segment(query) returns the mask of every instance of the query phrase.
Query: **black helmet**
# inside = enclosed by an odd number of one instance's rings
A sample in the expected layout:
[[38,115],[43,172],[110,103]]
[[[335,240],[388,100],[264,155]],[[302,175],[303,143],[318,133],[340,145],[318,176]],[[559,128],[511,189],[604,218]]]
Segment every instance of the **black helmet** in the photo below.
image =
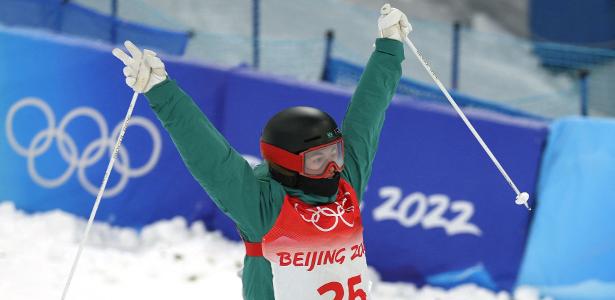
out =
[[298,154],[311,148],[330,143],[339,144],[342,137],[341,131],[339,130],[335,121],[330,115],[316,108],[300,106],[286,109],[273,116],[266,125],[263,131],[261,139],[261,150],[263,157],[269,161],[269,169],[273,179],[288,187],[299,189],[308,194],[314,194],[322,196],[332,196],[337,192],[341,168],[337,170],[332,178],[312,178],[304,176],[284,165],[273,163],[271,158],[278,158],[286,152]]
[[328,143],[341,137],[341,133],[334,119],[326,113],[316,108],[302,106],[298,106],[283,110],[272,117],[266,125],[263,131],[261,141],[286,150],[293,153],[298,153],[312,147]]

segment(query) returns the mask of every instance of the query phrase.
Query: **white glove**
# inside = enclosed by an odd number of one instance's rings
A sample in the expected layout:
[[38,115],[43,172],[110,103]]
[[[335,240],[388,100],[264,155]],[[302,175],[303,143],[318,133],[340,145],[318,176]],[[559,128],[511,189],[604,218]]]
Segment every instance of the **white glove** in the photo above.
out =
[[156,55],[158,54],[145,48],[142,53],[132,42],[127,40],[124,44],[131,56],[130,56],[120,49],[118,48],[113,49],[112,54],[120,60],[127,66],[123,68],[123,72],[126,77],[126,84],[138,93],[146,93],[155,85],[165,80],[167,76],[163,62]]
[[380,33],[380,37],[384,38],[395,39],[404,42],[404,40],[407,36],[412,30],[412,27],[407,18],[405,14],[399,10],[390,6],[390,4],[386,4],[382,6],[380,11],[381,15],[378,21],[378,26]]

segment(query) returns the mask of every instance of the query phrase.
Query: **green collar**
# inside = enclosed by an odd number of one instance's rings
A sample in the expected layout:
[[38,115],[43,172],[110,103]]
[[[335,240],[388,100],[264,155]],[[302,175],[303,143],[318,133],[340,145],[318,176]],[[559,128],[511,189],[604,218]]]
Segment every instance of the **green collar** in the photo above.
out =
[[335,201],[337,196],[337,192],[333,195],[329,197],[321,196],[310,194],[305,194],[303,191],[283,186],[284,190],[291,196],[299,199],[308,204],[313,205],[327,204]]

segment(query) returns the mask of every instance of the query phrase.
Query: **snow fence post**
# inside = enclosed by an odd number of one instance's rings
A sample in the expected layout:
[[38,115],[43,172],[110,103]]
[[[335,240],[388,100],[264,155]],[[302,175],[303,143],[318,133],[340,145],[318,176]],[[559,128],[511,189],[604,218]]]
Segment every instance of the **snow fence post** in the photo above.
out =
[[588,87],[588,83],[589,71],[585,69],[578,70],[580,71],[579,72],[580,96],[581,103],[580,104],[580,112],[582,116],[588,116],[588,106],[589,102],[588,95],[589,90]]
[[460,42],[461,22],[456,20],[453,24],[453,30],[452,53],[452,57],[451,64],[452,62],[451,70],[452,74],[451,75],[451,86],[453,90],[458,90],[458,84],[459,62],[460,46]]

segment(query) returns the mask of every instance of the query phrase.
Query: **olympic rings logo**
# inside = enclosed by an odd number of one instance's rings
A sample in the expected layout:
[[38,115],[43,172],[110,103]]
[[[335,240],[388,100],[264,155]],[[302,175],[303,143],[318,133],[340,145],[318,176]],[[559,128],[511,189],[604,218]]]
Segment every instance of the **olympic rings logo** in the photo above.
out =
[[[86,175],[86,169],[100,161],[106,152],[110,160],[116,140],[121,130],[122,122],[117,125],[110,134],[107,124],[103,116],[96,110],[89,107],[79,107],[72,110],[62,119],[57,127],[54,113],[48,104],[37,98],[28,97],[20,100],[11,106],[7,114],[5,126],[8,143],[14,151],[27,159],[27,169],[32,180],[40,186],[47,188],[56,188],[67,182],[76,171],[79,182],[86,191],[95,196],[98,192],[99,187],[91,182]],[[118,183],[113,187],[106,189],[104,197],[113,197],[121,193],[128,183],[129,179],[146,175],[155,167],[160,157],[162,146],[161,136],[155,125],[145,117],[133,116],[128,126],[140,126],[148,132],[153,142],[153,149],[148,160],[144,165],[137,168],[130,168],[130,158],[126,149],[123,145],[119,148],[118,156],[113,169],[121,175]],[[44,114],[47,122],[47,128],[36,133],[28,146],[20,145],[15,137],[13,122],[18,111],[29,106],[37,108]],[[74,139],[65,130],[71,121],[80,117],[87,117],[93,120],[97,125],[100,137],[94,140],[86,146],[80,155]],[[67,165],[67,169],[57,178],[46,178],[40,175],[36,167],[36,159],[48,151],[54,141],[60,155]]]
[[[331,208],[318,206],[316,209],[302,209],[299,205],[299,203],[295,203],[294,207],[301,217],[305,222],[311,223],[319,230],[323,232],[328,232],[335,229],[340,222],[340,219],[347,227],[351,228],[354,227],[354,220],[348,221],[343,216],[348,212],[354,211],[354,207],[352,206],[345,208],[348,199],[346,196],[350,195],[350,193],[346,192],[342,201],[340,202],[335,202],[336,206],[335,210]],[[333,223],[327,227],[323,227],[319,224],[321,220],[321,216],[329,217],[334,219]],[[311,216],[307,219],[301,211],[305,211],[311,213]]]

